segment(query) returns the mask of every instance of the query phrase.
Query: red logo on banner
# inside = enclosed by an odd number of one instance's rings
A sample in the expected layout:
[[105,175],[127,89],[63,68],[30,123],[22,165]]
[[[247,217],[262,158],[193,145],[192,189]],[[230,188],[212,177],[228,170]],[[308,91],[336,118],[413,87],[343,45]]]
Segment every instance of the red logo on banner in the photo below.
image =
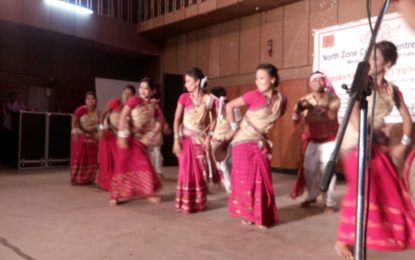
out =
[[328,36],[324,36],[323,39],[323,48],[332,47],[334,46],[334,35],[326,35]]

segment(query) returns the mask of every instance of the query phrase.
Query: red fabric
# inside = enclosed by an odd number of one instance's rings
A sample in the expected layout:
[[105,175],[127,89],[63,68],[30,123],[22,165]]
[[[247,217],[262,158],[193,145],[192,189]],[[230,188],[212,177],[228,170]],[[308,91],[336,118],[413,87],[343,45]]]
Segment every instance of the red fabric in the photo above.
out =
[[72,134],[71,141],[70,170],[72,184],[88,184],[94,182],[95,180],[98,168],[98,164],[97,157],[98,149],[96,141],[92,135],[79,134],[76,141]]
[[133,108],[140,104],[142,104],[142,102],[143,102],[141,98],[137,96],[134,96],[130,97],[127,101],[125,105],[131,108]]
[[116,165],[118,154],[117,137],[113,135],[111,131],[106,128],[103,132],[103,138],[99,142],[99,170],[96,182],[97,185],[103,189],[111,191],[112,179],[116,169]]
[[123,165],[119,168],[122,172],[114,175],[112,179],[112,188],[111,195],[112,199],[130,199],[140,197],[145,197],[154,196],[155,192],[162,186],[151,164],[147,151],[147,147],[136,139],[131,137],[129,140],[129,149],[118,149],[119,158],[116,160]]
[[304,169],[304,157],[306,149],[311,140],[311,139],[308,133],[304,133],[302,136],[302,146],[300,152],[298,163],[297,179],[292,191],[291,192],[289,196],[294,199],[303,194],[305,189],[306,184],[305,180]]
[[268,150],[258,148],[257,142],[251,142],[235,145],[232,147],[232,158],[233,162],[231,178],[231,190],[228,203],[229,213],[232,216],[253,222],[258,225],[271,226],[277,223],[278,219],[274,193],[273,189],[270,163],[268,157]]
[[339,125],[338,121],[337,120],[324,121],[326,122],[317,121],[307,122],[307,126],[309,130],[311,138],[314,140],[318,140],[320,139],[330,141],[335,140],[338,131]]
[[[405,161],[404,169],[403,174],[404,179],[405,183],[406,186],[413,199],[415,199],[415,192],[414,190],[410,190],[411,185],[410,181],[411,167],[414,162],[415,164],[415,148],[413,148],[408,155]],[[412,203],[415,204],[415,201]]]
[[83,105],[79,107],[74,111],[74,117],[75,115],[78,119],[79,118],[87,112],[87,110],[85,106]]
[[[369,200],[368,223],[366,241],[367,248],[371,249],[393,251],[406,249],[415,247],[415,211],[412,205],[406,188],[403,182],[399,176],[390,159],[382,150],[383,148],[379,145],[375,145],[372,150],[371,173],[371,185],[369,193]],[[354,244],[355,234],[356,207],[357,179],[357,173],[358,155],[356,150],[352,150],[345,158],[344,163],[345,174],[347,182],[347,189],[342,202],[337,240],[350,245]]]
[[122,107],[122,103],[120,99],[116,98],[112,98],[114,99],[109,100],[107,104],[107,106],[109,109],[109,111],[114,111],[118,112],[120,111]]
[[192,106],[192,103],[190,98],[189,93],[184,93],[180,95],[178,102],[178,104],[182,105],[183,107],[187,107]]
[[251,90],[253,91],[249,91],[243,95],[242,94],[242,98],[245,103],[249,109],[253,109],[256,108],[261,107],[267,104],[267,101],[262,93],[258,90]]
[[205,210],[207,206],[207,197],[208,189],[204,178],[203,159],[205,159],[205,153],[202,145],[194,145],[190,137],[183,137],[180,142],[182,150],[179,156],[179,170],[176,194],[176,208],[184,213],[192,213]]

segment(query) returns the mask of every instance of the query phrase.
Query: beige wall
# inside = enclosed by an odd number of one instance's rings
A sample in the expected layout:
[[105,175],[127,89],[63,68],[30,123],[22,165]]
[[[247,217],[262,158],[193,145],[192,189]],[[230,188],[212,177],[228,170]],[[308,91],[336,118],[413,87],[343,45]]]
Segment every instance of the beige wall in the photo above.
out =
[[[281,90],[288,98],[288,113],[278,121],[270,132],[270,136],[274,144],[272,166],[280,168],[296,168],[300,144],[301,127],[294,128],[290,118],[291,109],[296,101],[307,92],[307,78],[311,72],[313,43],[312,30],[364,18],[366,14],[365,1],[359,0],[304,0],[286,6],[201,29],[170,37],[166,39],[165,44],[161,51],[161,70],[166,73],[182,74],[189,68],[196,66],[200,67],[209,77],[209,86],[222,85],[227,87],[231,98],[240,95],[253,86],[255,68],[259,63],[266,62],[274,63],[280,70],[280,75],[282,79]],[[373,13],[377,13],[383,1],[379,0],[372,0]],[[273,40],[273,51],[272,56],[267,55],[267,40]],[[389,11],[395,10],[390,6]]]

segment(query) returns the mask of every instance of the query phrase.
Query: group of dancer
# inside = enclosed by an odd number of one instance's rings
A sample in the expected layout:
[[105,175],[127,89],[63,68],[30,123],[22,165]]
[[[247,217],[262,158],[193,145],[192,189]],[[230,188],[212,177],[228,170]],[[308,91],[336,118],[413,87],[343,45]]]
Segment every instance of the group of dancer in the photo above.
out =
[[[222,179],[229,193],[228,210],[230,215],[240,219],[244,225],[255,225],[262,229],[270,228],[278,222],[278,217],[271,173],[270,159],[272,144],[266,135],[273,125],[286,112],[287,100],[278,88],[280,81],[277,68],[271,64],[260,64],[256,70],[255,89],[229,102],[225,102],[225,93],[214,95],[216,91],[206,92],[207,78],[199,68],[191,68],[184,76],[185,91],[178,99],[173,125],[174,135],[173,153],[177,156],[179,162],[175,208],[184,213],[193,213],[206,210],[208,203],[207,198],[210,182],[216,183]],[[111,205],[116,205],[121,201],[143,196],[152,202],[160,202],[157,192],[162,186],[149,157],[149,149],[160,144],[165,123],[158,103],[151,98],[155,91],[150,79],[143,79],[139,84],[137,97],[133,87],[125,87],[121,99],[112,99],[101,116],[96,110],[96,98],[93,92],[86,93],[86,103],[75,111],[72,124],[71,178],[72,184],[84,184],[96,181],[99,186],[111,192]],[[371,69],[368,76],[373,76],[377,70],[377,100],[375,104],[374,125],[372,131],[374,135],[370,163],[371,168],[368,212],[367,247],[380,250],[401,250],[415,246],[415,211],[411,201],[407,186],[398,173],[397,162],[402,161],[411,144],[412,120],[399,89],[384,78],[385,73],[395,64],[398,56],[396,46],[390,42],[384,41],[376,44],[377,64],[371,59]],[[309,79],[310,93],[296,102],[292,118],[295,125],[304,117],[305,128],[302,138],[303,144],[297,181],[290,196],[294,198],[300,196],[305,189],[309,193],[300,206],[306,208],[317,202],[320,179],[329,156],[334,146],[334,141],[339,127],[337,118],[340,102],[327,76],[320,72],[314,72]],[[355,104],[342,149],[342,158],[347,184],[347,190],[341,205],[338,235],[335,247],[338,254],[347,258],[353,258],[350,246],[355,239],[357,154],[358,104]],[[397,107],[403,119],[403,134],[401,143],[390,150],[388,146],[388,136],[384,130],[384,118],[389,114],[393,107]],[[330,214],[337,210],[334,195],[336,179],[332,178],[328,193],[323,193],[324,213]],[[241,119],[237,110],[242,107],[248,108]],[[222,149],[226,156],[217,156],[216,149]],[[373,105],[369,96],[369,107]]]
[[[86,92],[85,105],[81,106],[74,112],[72,121],[71,154],[71,183],[75,185],[89,184],[95,182],[100,187],[111,192],[111,205],[116,205],[120,202],[138,197],[145,197],[152,202],[159,202],[161,198],[154,193],[162,186],[158,175],[162,176],[161,167],[162,159],[159,147],[162,141],[162,133],[164,129],[164,119],[157,100],[152,98],[155,93],[155,86],[149,78],[145,78],[140,81],[138,88],[138,97],[134,86],[125,86],[120,99],[116,98],[109,100],[105,109],[100,113],[96,108],[97,100],[94,92]],[[152,160],[158,164],[152,165],[149,154],[159,158]],[[158,173],[153,169],[159,169]]]

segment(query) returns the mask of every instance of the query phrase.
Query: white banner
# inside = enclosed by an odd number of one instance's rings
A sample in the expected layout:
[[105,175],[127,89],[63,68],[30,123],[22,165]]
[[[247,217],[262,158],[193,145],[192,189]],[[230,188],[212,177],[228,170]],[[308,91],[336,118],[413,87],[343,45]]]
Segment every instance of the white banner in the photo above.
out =
[[[313,71],[317,70],[325,73],[332,82],[335,89],[341,100],[341,107],[339,113],[339,118],[342,118],[346,109],[348,100],[348,94],[340,87],[343,84],[351,85],[357,65],[364,57],[371,34],[367,19],[363,19],[359,21],[317,30],[314,33],[314,52]],[[405,101],[414,121],[415,117],[415,35],[407,25],[401,15],[394,13],[385,15],[377,41],[387,40],[392,42],[397,46],[399,55],[397,63],[386,75],[387,80],[392,81],[402,91]],[[389,123],[402,122],[396,107],[385,121]],[[373,27],[376,20],[376,17],[372,19]]]

